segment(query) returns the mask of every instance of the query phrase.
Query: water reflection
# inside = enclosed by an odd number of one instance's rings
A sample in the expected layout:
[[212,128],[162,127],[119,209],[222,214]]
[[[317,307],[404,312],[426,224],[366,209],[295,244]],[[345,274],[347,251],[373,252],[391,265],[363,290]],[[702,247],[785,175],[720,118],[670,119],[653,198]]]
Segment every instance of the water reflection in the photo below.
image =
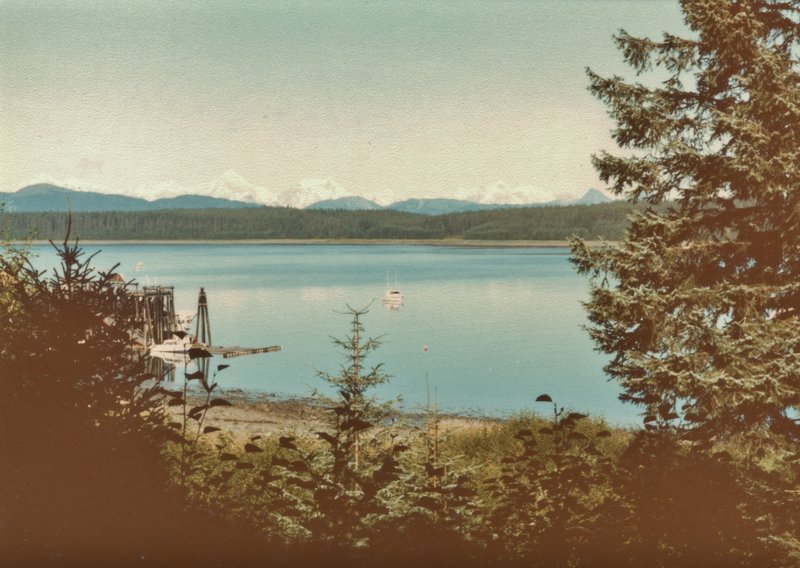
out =
[[384,300],[383,303],[384,308],[388,311],[392,312],[393,311],[399,311],[402,306],[402,301],[398,301],[394,302],[390,301],[388,302]]
[[161,377],[163,381],[168,383],[183,382],[185,374],[191,374],[201,370],[207,378],[208,364],[208,359],[190,359],[187,353],[150,353],[146,359],[147,372],[157,377]]

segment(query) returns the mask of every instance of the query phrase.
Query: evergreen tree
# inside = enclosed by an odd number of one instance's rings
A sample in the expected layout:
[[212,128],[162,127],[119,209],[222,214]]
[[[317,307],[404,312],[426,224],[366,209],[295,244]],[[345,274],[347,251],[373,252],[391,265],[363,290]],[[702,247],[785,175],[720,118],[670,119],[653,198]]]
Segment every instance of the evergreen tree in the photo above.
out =
[[4,521],[0,526],[0,553],[11,565],[70,564],[89,553],[102,560],[115,558],[122,563],[156,553],[157,525],[145,517],[164,511],[166,472],[160,453],[164,429],[160,405],[150,397],[142,361],[131,352],[129,330],[134,318],[133,301],[113,272],[97,272],[78,245],[65,241],[56,248],[61,264],[49,278],[31,266],[28,249],[6,246],[0,249],[0,380],[4,393],[0,400],[0,446],[5,457],[0,492]]
[[656,81],[631,83],[620,77],[604,78],[589,71],[591,93],[606,103],[617,125],[612,134],[625,155],[597,154],[592,160],[602,179],[632,202],[646,202],[650,207],[634,215],[624,241],[593,250],[577,239],[573,243],[573,262],[593,283],[588,309],[592,336],[601,351],[613,356],[605,370],[624,386],[623,400],[642,406],[647,429],[677,433],[701,450],[730,449],[747,473],[745,482],[760,486],[768,517],[779,524],[766,529],[772,539],[800,553],[797,531],[796,494],[800,404],[800,68],[800,0],[681,0],[689,35],[685,38],[667,34],[659,41],[634,37],[622,31],[614,39],[637,76],[655,70]]
[[409,447],[395,443],[396,435],[390,429],[382,434],[374,431],[393,411],[391,402],[379,402],[371,391],[390,379],[382,370],[382,363],[368,368],[365,358],[381,345],[378,339],[364,337],[362,318],[370,310],[348,307],[346,313],[351,316],[351,333],[344,339],[332,338],[335,345],[342,348],[346,362],[337,375],[319,370],[318,375],[336,390],[335,397],[319,396],[330,412],[331,429],[316,433],[324,450],[305,453],[294,444],[294,437],[285,437],[280,440],[281,453],[292,457],[290,462],[277,455],[271,462],[304,477],[293,475],[286,478],[288,484],[311,490],[303,507],[309,516],[302,523],[310,531],[323,555],[343,553],[348,547],[363,548],[370,544],[371,528],[389,513],[381,492],[397,480],[399,472],[397,457]]
[[77,242],[69,242],[69,224],[65,240],[54,247],[61,265],[45,273],[33,267],[30,249],[0,242],[0,450],[4,459],[0,474],[0,557],[7,566],[71,566],[75,565],[156,566],[200,565],[214,552],[218,560],[227,551],[226,563],[242,566],[250,559],[238,547],[249,527],[229,524],[212,512],[189,512],[185,493],[170,479],[164,444],[176,434],[168,428],[161,382],[147,371],[142,354],[133,348],[130,333],[136,322],[135,300],[127,284],[120,281],[114,268],[107,272],[95,270],[92,255],[86,255]]
[[606,103],[618,124],[613,136],[621,147],[642,151],[623,158],[602,153],[594,157],[595,167],[618,194],[664,206],[636,214],[622,243],[592,251],[576,240],[572,258],[581,273],[593,275],[595,283],[588,309],[593,326],[591,333],[601,350],[614,356],[606,371],[623,383],[626,400],[645,406],[650,422],[682,420],[691,423],[697,438],[710,439],[743,432],[797,439],[800,433],[796,412],[800,398],[800,71],[798,63],[800,2],[764,0],[685,0],[682,4],[693,39],[665,35],[660,43],[621,33],[615,38],[629,64],[641,73],[657,65],[668,77],[656,88],[590,74],[592,92]]

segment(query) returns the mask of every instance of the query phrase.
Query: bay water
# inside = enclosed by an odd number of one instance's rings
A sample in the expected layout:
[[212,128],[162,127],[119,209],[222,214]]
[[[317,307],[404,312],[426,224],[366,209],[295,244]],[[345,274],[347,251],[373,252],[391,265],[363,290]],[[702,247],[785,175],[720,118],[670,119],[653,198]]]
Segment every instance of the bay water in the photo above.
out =
[[[231,365],[216,376],[221,388],[272,393],[280,397],[308,396],[314,389],[327,392],[318,370],[336,374],[345,362],[343,351],[333,345],[331,337],[344,338],[351,332],[347,306],[370,309],[362,319],[366,337],[381,338],[382,345],[366,360],[367,367],[379,364],[393,378],[375,392],[382,399],[401,397],[403,410],[414,411],[435,400],[443,411],[502,417],[522,411],[552,412],[552,407],[534,400],[546,392],[561,406],[603,417],[612,424],[625,425],[636,423],[637,410],[618,401],[619,387],[601,370],[608,359],[597,352],[583,327],[587,322],[581,302],[588,299],[588,282],[574,271],[566,248],[514,247],[502,248],[406,245],[290,244],[84,244],[87,255],[99,251],[92,264],[103,271],[119,263],[118,272],[142,285],[174,286],[177,310],[195,310],[200,286],[206,290],[214,345],[253,347],[281,345],[280,352],[211,361]],[[34,246],[37,267],[44,269],[57,264],[52,246]],[[388,309],[381,300],[388,284],[399,288],[405,297],[399,309]]]

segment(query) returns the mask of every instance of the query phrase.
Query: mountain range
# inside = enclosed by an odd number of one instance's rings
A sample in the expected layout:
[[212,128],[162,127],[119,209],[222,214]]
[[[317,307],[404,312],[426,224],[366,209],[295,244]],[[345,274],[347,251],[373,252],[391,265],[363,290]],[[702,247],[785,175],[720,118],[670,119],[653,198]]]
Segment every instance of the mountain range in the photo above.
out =
[[542,203],[519,203],[515,195],[512,203],[493,202],[489,203],[469,200],[431,198],[408,199],[385,206],[364,197],[340,195],[344,191],[333,182],[326,180],[304,180],[297,185],[283,192],[279,199],[273,199],[265,204],[259,188],[245,180],[229,176],[203,187],[193,188],[203,193],[174,195],[176,187],[158,187],[156,192],[166,196],[151,200],[139,197],[70,189],[49,183],[29,185],[15,192],[0,193],[0,200],[6,212],[72,211],[77,212],[122,211],[146,211],[176,209],[202,209],[271,206],[314,209],[369,210],[385,209],[429,215],[517,207],[575,205],[589,205],[609,202],[613,200],[597,189],[589,189],[581,198],[572,200],[555,200]]
[[197,195],[185,195],[149,201],[143,198],[86,191],[78,191],[49,184],[35,184],[10,193],[0,193],[0,201],[8,212],[72,211],[77,212],[121,211],[143,211],[173,209],[237,208],[244,207],[255,207],[255,205],[228,199]]

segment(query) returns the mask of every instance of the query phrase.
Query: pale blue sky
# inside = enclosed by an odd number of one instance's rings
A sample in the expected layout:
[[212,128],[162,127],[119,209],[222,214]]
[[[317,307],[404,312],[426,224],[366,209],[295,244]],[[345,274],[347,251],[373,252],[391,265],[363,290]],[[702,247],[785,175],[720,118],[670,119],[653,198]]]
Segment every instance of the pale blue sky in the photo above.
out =
[[585,0],[352,2],[204,1],[0,1],[0,191],[11,191],[46,174],[56,180],[78,179],[119,193],[132,193],[167,181],[191,187],[232,169],[261,187],[284,189],[306,178],[331,179],[353,194],[396,196],[460,196],[498,181],[535,193],[579,195],[590,187],[602,187],[589,163],[590,153],[612,146],[605,108],[587,92],[586,65],[604,74],[626,72],[610,37],[618,28],[658,38],[663,31],[684,32],[676,0]]

